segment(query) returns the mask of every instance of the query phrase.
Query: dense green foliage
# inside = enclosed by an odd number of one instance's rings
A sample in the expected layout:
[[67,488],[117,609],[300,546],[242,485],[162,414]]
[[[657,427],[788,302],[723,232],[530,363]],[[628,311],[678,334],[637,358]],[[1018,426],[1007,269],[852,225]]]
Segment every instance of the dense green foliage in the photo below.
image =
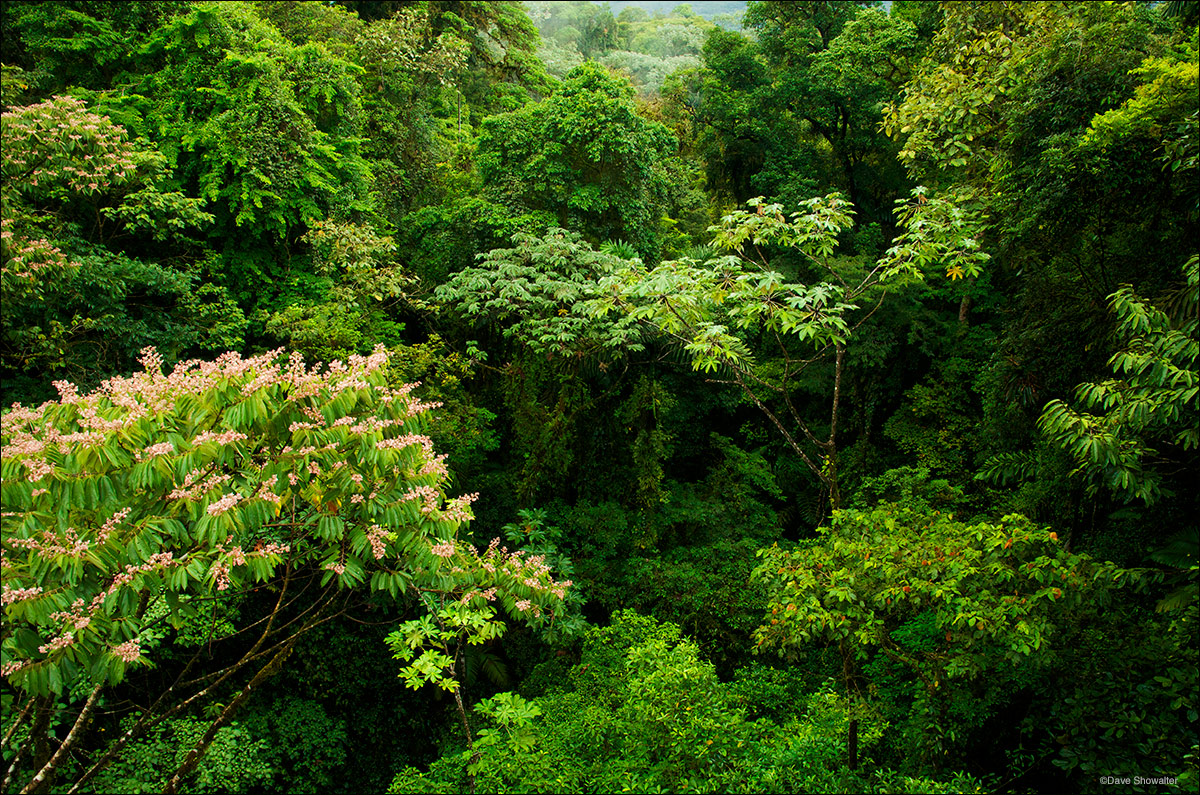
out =
[[61,0],[0,5],[0,578],[0,792],[1066,792],[1195,790],[1200,783],[1198,536],[1200,36],[1194,2],[767,2],[689,5],[459,0],[185,2]]

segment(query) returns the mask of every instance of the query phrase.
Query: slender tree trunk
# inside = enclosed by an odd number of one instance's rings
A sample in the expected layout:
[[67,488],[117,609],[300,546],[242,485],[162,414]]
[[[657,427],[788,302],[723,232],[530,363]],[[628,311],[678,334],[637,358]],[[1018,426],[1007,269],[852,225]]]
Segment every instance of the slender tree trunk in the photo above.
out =
[[[243,666],[257,657],[270,634],[283,605],[291,579],[290,565],[282,583],[277,601],[260,636],[250,650],[243,655],[241,659],[218,674],[217,680],[156,717],[152,717],[156,709],[180,684],[198,657],[194,655],[174,683],[164,691],[142,715],[138,721],[109,746],[102,756],[87,769],[68,791],[68,795],[75,795],[79,789],[107,766],[131,741],[140,737],[147,731],[218,687]],[[204,680],[200,679],[185,683],[184,687]],[[269,650],[260,653],[266,654]]]
[[45,697],[35,697],[30,707],[32,711],[33,719],[30,734],[17,750],[6,771],[4,779],[0,784],[0,792],[7,792],[21,760],[32,747],[35,753],[34,766],[41,767],[49,753],[43,753],[39,747],[46,745],[44,734],[48,726],[53,708],[49,698]]
[[6,746],[17,730],[31,714],[36,698],[31,696],[26,702],[24,706],[11,726],[5,732],[1,741],[0,739],[0,746]]
[[43,765],[26,786],[21,791],[22,795],[37,792],[48,786],[57,768],[64,760],[66,755],[80,735],[82,729],[88,722],[95,704],[103,688],[103,684],[96,686],[89,696],[67,736],[47,762]]
[[838,343],[835,348],[835,375],[831,413],[830,432],[826,454],[826,464],[825,469],[830,496],[831,510],[838,510],[841,506],[841,496],[838,477],[837,435],[843,371],[846,347],[844,343]]
[[255,689],[270,676],[277,672],[283,661],[290,653],[295,641],[295,635],[251,680],[223,710],[200,739],[189,751],[183,762],[168,781],[163,790],[164,795],[175,795],[184,779],[192,774],[203,758],[219,730],[231,722],[234,715]]
[[475,776],[470,767],[478,763],[481,754],[474,751],[473,740],[460,689],[456,687],[454,691],[454,697],[464,731],[468,750],[472,752],[468,766],[467,774],[468,788],[470,795],[476,795],[476,785]]

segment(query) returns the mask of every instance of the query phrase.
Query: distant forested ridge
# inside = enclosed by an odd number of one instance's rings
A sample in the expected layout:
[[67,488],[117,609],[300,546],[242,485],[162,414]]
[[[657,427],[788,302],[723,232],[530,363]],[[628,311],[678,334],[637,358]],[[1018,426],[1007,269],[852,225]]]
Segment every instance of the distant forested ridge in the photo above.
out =
[[637,0],[636,2],[624,0],[615,0],[607,3],[613,14],[619,16],[626,8],[633,7],[639,8],[651,15],[678,16],[678,10],[685,6],[701,17],[711,20],[718,15],[737,15],[745,12],[747,4],[744,0],[702,0],[692,3],[679,3],[672,0]]
[[0,6],[0,792],[735,792],[1002,793],[1195,792],[1200,785],[1197,684],[1200,349],[1200,4],[1193,2],[844,2],[648,3],[424,1],[100,2],[68,0]]

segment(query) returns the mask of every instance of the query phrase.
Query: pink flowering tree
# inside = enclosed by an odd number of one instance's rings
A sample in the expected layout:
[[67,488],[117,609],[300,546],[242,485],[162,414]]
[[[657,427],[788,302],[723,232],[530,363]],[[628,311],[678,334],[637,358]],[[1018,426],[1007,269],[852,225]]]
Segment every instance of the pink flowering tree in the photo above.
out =
[[161,241],[185,229],[209,224],[214,216],[202,210],[203,201],[159,188],[167,173],[166,158],[143,141],[130,141],[126,130],[107,117],[88,109],[80,99],[59,95],[40,103],[13,108],[0,114],[0,330],[4,344],[0,352],[6,364],[19,371],[44,358],[58,364],[71,339],[85,330],[87,323],[75,323],[73,328],[44,318],[46,304],[53,304],[56,290],[75,276],[79,265],[65,241],[81,242],[76,232],[69,232],[67,222],[92,227],[91,242],[106,244],[123,235],[134,233]]
[[[165,159],[158,153],[129,141],[125,130],[105,116],[87,110],[83,102],[70,96],[59,96],[37,104],[15,108],[0,115],[0,141],[3,145],[0,172],[3,178],[3,261],[0,267],[6,297],[10,300],[25,291],[36,291],[39,279],[73,266],[56,246],[46,240],[42,229],[52,220],[50,208],[78,198],[113,192],[124,195],[126,200],[116,207],[105,208],[104,216],[138,225],[153,225],[150,208],[145,205],[154,183],[165,171]],[[179,193],[159,194],[154,203],[164,216],[163,223],[178,228],[212,219],[200,211],[198,199],[186,199]]]
[[133,150],[122,129],[103,116],[87,112],[80,101],[70,97],[56,97],[48,101],[7,111],[0,116],[0,142],[3,148],[0,171],[3,178],[2,211],[0,218],[0,291],[6,304],[29,296],[40,297],[42,283],[75,265],[45,235],[46,214],[36,212],[32,205],[64,200],[74,195],[92,195],[107,187],[132,181],[137,173]]
[[[433,630],[468,627],[471,638],[500,634],[494,605],[534,626],[549,628],[561,619],[568,581],[555,582],[545,561],[492,546],[481,552],[459,538],[475,495],[446,497],[447,465],[423,431],[431,405],[414,397],[411,385],[391,386],[385,351],[313,368],[278,351],[247,359],[230,352],[211,362],[188,361],[164,375],[158,354],[147,348],[141,373],[109,380],[89,395],[58,381],[60,399],[34,408],[15,405],[0,417],[3,450],[0,561],[4,621],[0,636],[1,675],[25,697],[14,722],[5,721],[5,743],[23,726],[32,727],[21,753],[33,750],[26,792],[42,788],[78,743],[103,690],[122,681],[131,668],[152,664],[157,646],[205,606],[257,590],[262,611],[250,622],[244,654],[218,671],[200,671],[199,653],[129,729],[86,763],[72,793],[120,753],[128,742],[220,688],[236,690],[166,785],[174,793],[252,690],[284,661],[299,636],[372,594],[408,601],[423,611],[420,646]],[[56,696],[71,692],[87,698],[64,737],[39,757]],[[444,660],[423,654],[417,664],[446,671]],[[19,757],[10,764],[2,790],[18,768]]]

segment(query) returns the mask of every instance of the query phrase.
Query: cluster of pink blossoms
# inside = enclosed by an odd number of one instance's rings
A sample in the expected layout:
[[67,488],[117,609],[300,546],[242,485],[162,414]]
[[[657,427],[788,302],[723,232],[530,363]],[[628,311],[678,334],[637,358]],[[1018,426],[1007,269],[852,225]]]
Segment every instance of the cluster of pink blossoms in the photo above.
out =
[[160,455],[168,454],[174,452],[174,445],[170,442],[162,442],[148,447],[143,451],[136,451],[135,456],[138,461],[148,460]]
[[[336,421],[333,427],[348,426],[349,432],[360,436],[369,433],[379,431],[402,424],[404,420],[403,418],[391,419],[383,419],[371,416],[361,417],[362,418],[343,417]],[[386,398],[380,397],[381,402],[386,402]]]
[[12,430],[12,438],[5,443],[6,456],[15,458],[20,457],[22,465],[27,469],[27,480],[34,482],[40,481],[52,473],[54,469],[53,464],[44,457],[49,448],[54,447],[63,455],[83,447],[92,447],[104,445],[105,437],[103,431],[87,430],[64,434],[56,428],[47,428],[41,438],[15,426],[18,420],[7,415],[4,431]]
[[413,487],[400,498],[405,501],[420,499],[422,503],[420,509],[423,514],[431,516],[438,515],[441,519],[449,521],[466,521],[474,518],[469,507],[471,503],[478,499],[479,493],[474,493],[465,495],[449,500],[444,508],[439,510],[442,495],[436,488],[426,485]]
[[19,660],[13,660],[0,666],[0,677],[6,678],[24,668],[33,664],[33,661],[28,659],[21,659]]
[[460,603],[465,604],[469,604],[475,597],[480,597],[490,602],[495,601],[497,588],[492,587],[482,591],[476,590],[469,591],[460,599]]
[[433,445],[432,441],[428,436],[416,434],[407,434],[402,436],[389,439],[385,438],[376,442],[376,449],[403,449],[409,446],[420,445],[428,455],[432,456],[433,452]]
[[50,619],[57,621],[65,621],[73,626],[77,630],[85,629],[90,624],[95,611],[91,611],[85,610],[84,598],[79,598],[74,602],[69,610],[63,611],[58,611],[51,614]]
[[[534,600],[551,595],[559,600],[565,600],[567,589],[574,584],[571,580],[555,581],[550,574],[550,568],[543,555],[527,556],[521,549],[510,553],[498,538],[494,538],[486,549],[481,554],[473,545],[465,544],[465,548],[481,570],[495,576],[499,581],[519,584],[533,591],[533,596],[516,600],[515,605],[518,612],[531,614],[535,618],[542,618],[546,610]],[[458,600],[465,605],[479,596],[489,601],[494,601],[497,587],[492,587],[484,591],[470,590]]]
[[446,464],[447,454],[439,455],[435,454],[432,441],[428,436],[416,434],[407,434],[393,438],[385,438],[376,442],[376,449],[404,449],[410,446],[420,445],[423,452],[422,464],[418,471],[420,475],[433,474],[443,478],[449,473]]
[[39,646],[38,651],[44,654],[49,654],[71,645],[75,640],[73,633],[68,632],[56,637],[47,643]]
[[[70,405],[66,416],[78,426],[64,433],[45,420],[48,403],[37,409],[16,408],[3,417],[7,459],[10,435],[27,469],[40,479],[54,474],[54,451],[110,441],[112,432],[158,414],[171,415],[181,395],[199,395],[230,382],[243,383],[244,395],[275,384],[285,385],[288,402],[302,399],[306,390],[327,394],[368,387],[367,374],[383,365],[387,358],[381,350],[369,357],[353,357],[348,364],[336,362],[324,373],[306,370],[301,357],[292,356],[286,369],[277,364],[278,352],[246,360],[231,352],[211,363],[186,361],[164,376],[162,357],[153,348],[144,350],[141,358],[145,371],[128,378],[109,379],[99,390],[83,396],[70,382],[58,383],[61,404]],[[406,434],[387,440],[387,431],[405,420],[373,417],[343,417],[329,424],[319,409],[292,404],[309,421],[293,424],[293,433],[338,426],[366,436],[381,449],[419,446],[420,456],[416,464],[421,474],[445,476],[445,457],[434,454],[432,439],[422,434]],[[241,487],[247,493],[224,492],[233,476],[199,464],[183,480],[162,489],[168,500],[196,501],[217,496],[207,507],[208,516],[224,515],[249,496],[251,487],[255,497],[280,504],[285,497],[273,493],[283,475],[269,477],[256,486]],[[42,645],[53,652],[92,635],[83,634],[106,599],[145,569],[183,564],[166,552],[141,566],[126,566],[87,606],[79,599],[72,608],[55,615],[61,632]],[[151,443],[139,450],[125,449],[125,460],[147,461],[207,444],[229,445],[248,438],[242,432],[210,430],[184,441]],[[229,589],[235,568],[252,556],[288,553],[288,546],[280,544],[261,545],[251,553],[227,542],[216,546],[217,554],[208,572],[217,591]],[[469,507],[477,493],[446,501],[437,486],[414,486],[403,498],[420,501],[423,514],[459,521],[471,518]],[[92,542],[71,530],[66,538],[21,539],[26,548],[44,544],[46,553],[83,553]],[[395,389],[376,387],[384,403],[401,400],[406,417],[438,406],[411,398],[412,384]],[[374,524],[366,535],[374,559],[383,559],[395,534]],[[106,520],[95,538],[105,542],[131,514],[127,507]],[[295,486],[306,468],[311,475],[325,474],[318,462],[302,462],[286,478]],[[4,587],[5,604],[35,597],[40,590]],[[125,660],[137,659],[142,653],[135,640],[112,648],[112,653]],[[359,493],[350,495],[351,501],[362,502],[369,486],[361,472],[349,475]],[[284,451],[299,457],[339,448],[336,443]],[[448,559],[457,552],[453,540],[436,544],[434,554]],[[346,573],[344,560],[324,566],[339,575]],[[480,593],[484,599],[495,600],[495,587]],[[347,467],[346,461],[337,461],[331,468]]]
[[[5,543],[16,549],[25,549],[43,557],[55,557],[61,555],[68,555],[78,557],[91,548],[90,540],[80,537],[75,527],[67,527],[60,539],[53,531],[43,530],[40,537],[30,538],[5,538]],[[101,544],[107,543],[110,535],[130,513],[130,509],[122,508],[107,519],[96,532],[96,543]]]
[[373,557],[377,560],[382,559],[386,553],[386,543],[393,535],[384,528],[374,523],[366,534],[367,540],[371,547]]
[[37,586],[26,588],[11,588],[8,584],[4,584],[0,596],[0,606],[4,606],[35,597],[43,592],[43,587]]
[[278,475],[273,475],[260,483],[259,487],[254,496],[260,499],[271,502],[277,506],[282,503],[283,497],[274,493],[273,489],[278,481]]
[[564,599],[567,591],[573,584],[572,580],[555,581],[551,574],[550,566],[542,555],[525,556],[523,549],[509,554],[506,546],[502,546],[499,538],[494,538],[479,559],[481,567],[488,572],[506,575],[529,588]]
[[40,271],[61,271],[79,266],[77,262],[69,261],[60,249],[44,238],[30,239],[15,237],[11,218],[2,218],[0,222],[0,238],[4,243],[7,253],[0,268],[0,274],[25,281],[37,277]]
[[[212,361],[189,360],[179,363],[169,375],[162,375],[162,358],[153,347],[144,349],[140,358],[144,371],[128,377],[115,377],[104,382],[99,389],[80,400],[97,405],[104,401],[124,409],[135,418],[170,409],[180,395],[201,395],[229,381],[247,378],[240,392],[248,396],[261,389],[278,384],[287,386],[290,400],[299,401],[328,389],[334,394],[349,389],[358,389],[365,385],[361,378],[385,365],[388,356],[381,345],[370,357],[353,356],[348,365],[330,366],[326,373],[318,365],[310,370],[304,366],[303,356],[295,352],[291,355],[286,369],[278,363],[282,348],[248,359],[235,352],[224,353]],[[212,440],[227,444],[246,437],[235,431],[199,435],[197,443]],[[330,374],[338,374],[338,379],[328,379]]]
[[440,454],[426,459],[417,473],[422,475],[431,474],[435,474],[440,478],[448,475],[448,468],[446,464],[448,454]]
[[184,482],[167,495],[168,500],[182,499],[188,501],[195,501],[205,494],[232,479],[230,474],[215,474],[201,480],[204,475],[202,470],[197,469],[191,471],[185,478]]
[[[152,414],[170,411],[180,395],[200,395],[234,379],[246,380],[242,390],[245,395],[275,384],[285,385],[292,404],[324,390],[333,393],[367,387],[366,376],[386,364],[386,353],[382,346],[368,357],[353,356],[347,363],[333,362],[324,373],[319,366],[309,370],[300,355],[292,354],[285,368],[278,362],[280,350],[244,360],[238,353],[225,353],[212,362],[190,361],[179,363],[169,375],[162,374],[162,357],[152,348],[144,349],[140,358],[144,371],[127,378],[111,378],[93,392],[83,396],[70,382],[57,382],[61,403],[74,406],[78,430],[64,430],[40,421],[51,403],[32,409],[17,406],[3,416],[0,430],[5,436],[6,453],[20,460],[29,481],[37,483],[55,475],[55,465],[46,454],[54,448],[65,454],[86,446],[104,445],[113,430],[128,426]],[[205,474],[196,469],[167,494],[168,499],[194,501],[228,481],[229,474]],[[445,475],[445,457],[435,455],[428,437],[411,434],[378,442],[380,447],[403,447],[410,443],[420,444],[424,454],[421,473]],[[341,417],[332,424],[360,434],[380,432],[405,420],[369,417]],[[405,399],[405,416],[413,416],[436,406],[411,399],[413,383],[393,389],[379,387],[382,402]],[[247,438],[244,433],[233,430],[200,432],[191,442],[192,448],[210,441],[224,446]],[[139,461],[175,452],[175,444],[160,442],[132,452]],[[327,424],[321,412],[310,406],[302,406],[314,428]],[[425,498],[424,512],[431,515],[437,508],[437,500],[421,490],[409,496]],[[219,513],[233,506],[228,496],[209,510]],[[323,473],[318,464],[307,461],[307,474],[317,476]],[[315,446],[299,449],[299,456],[317,451]],[[293,473],[288,482],[298,486],[300,473]],[[304,428],[309,423],[297,423],[292,430]],[[333,442],[320,449],[337,448]]]
[[16,549],[25,549],[47,558],[62,556],[80,557],[91,548],[91,544],[87,539],[80,537],[79,533],[72,527],[67,527],[63,533],[63,537],[59,538],[54,532],[48,529],[41,530],[40,537],[22,538],[5,538],[3,542]]
[[38,482],[46,478],[53,473],[55,467],[43,459],[29,458],[21,462],[27,471],[27,479],[31,482]]
[[131,663],[139,659],[141,655],[140,641],[136,638],[113,647],[110,652],[115,656],[127,663]]
[[221,446],[225,446],[237,441],[245,440],[247,438],[246,434],[233,430],[223,432],[207,431],[198,434],[192,441],[193,448],[209,441],[214,441]]
[[[370,356],[351,356],[348,364],[339,361],[331,362],[323,374],[318,365],[310,370],[306,369],[302,355],[296,352],[291,353],[286,372],[273,362],[279,356],[279,350],[248,360],[256,376],[242,388],[243,394],[249,395],[265,387],[275,384],[288,384],[290,398],[297,400],[316,395],[324,388],[332,387],[335,393],[347,390],[358,390],[368,386],[364,376],[383,367],[387,360],[386,350],[380,344]],[[323,422],[319,415],[309,417],[317,422]],[[339,376],[331,383],[327,382],[328,376]]]
[[234,491],[230,491],[227,495],[222,497],[214,503],[209,503],[209,507],[204,509],[211,516],[219,516],[235,506],[241,501],[241,495]]
[[479,493],[471,493],[449,500],[442,512],[442,518],[451,521],[468,521],[474,517],[470,510],[470,505],[479,498]]
[[413,417],[442,407],[443,403],[440,401],[429,401],[411,400],[406,407],[406,417]]
[[87,628],[96,614],[102,609],[107,598],[132,581],[137,574],[181,564],[183,562],[175,560],[171,552],[154,553],[145,563],[138,565],[130,564],[115,575],[109,585],[94,596],[89,604],[82,598],[76,599],[68,610],[60,611],[51,614],[51,620],[66,623],[69,628],[38,648],[41,653],[49,654],[75,642],[75,631]]
[[113,530],[131,513],[131,508],[123,508],[115,513],[102,525],[97,534],[97,541],[101,544],[106,543]]
[[425,485],[412,488],[401,497],[402,501],[421,499],[422,501],[421,512],[427,515],[432,515],[437,511],[441,496],[440,492],[435,487]]
[[230,567],[224,560],[217,560],[213,562],[210,570],[210,574],[213,578],[217,590],[222,591],[227,590],[230,586],[231,582],[229,577],[230,571]]
[[129,564],[125,566],[123,570],[115,575],[109,586],[94,597],[90,605],[90,609],[93,614],[100,609],[106,599],[121,587],[131,582],[137,574],[168,568],[178,565],[183,565],[185,561],[175,559],[172,551],[166,551],[153,554],[145,563],[139,565]]
[[286,554],[291,550],[289,545],[274,543],[260,544],[253,550],[249,552],[244,551],[240,545],[233,545],[233,536],[228,536],[223,543],[215,544],[215,558],[210,568],[209,575],[213,578],[217,591],[227,590],[231,584],[230,575],[232,568],[245,565],[248,557],[266,557],[270,555],[281,555]]

